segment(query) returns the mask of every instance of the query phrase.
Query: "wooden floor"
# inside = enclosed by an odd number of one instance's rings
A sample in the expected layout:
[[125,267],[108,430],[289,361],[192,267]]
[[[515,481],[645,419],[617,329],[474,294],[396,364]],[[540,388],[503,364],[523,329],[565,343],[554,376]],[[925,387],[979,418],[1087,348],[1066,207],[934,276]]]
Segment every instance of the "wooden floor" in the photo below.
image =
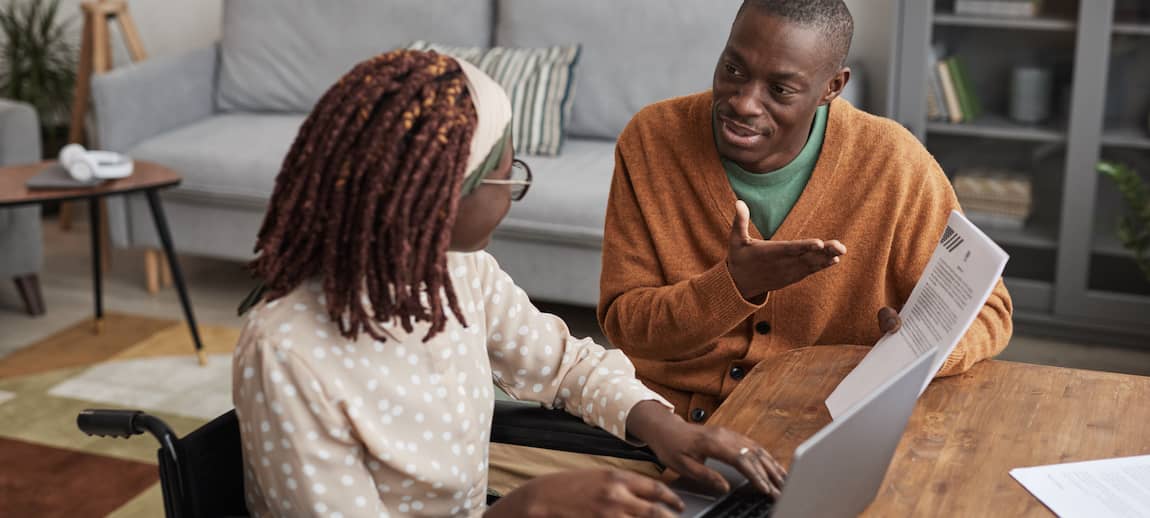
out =
[[[54,219],[44,221],[45,265],[40,277],[47,312],[39,317],[28,317],[23,311],[14,283],[0,279],[0,357],[29,344],[92,314],[91,282],[87,227],[83,220],[77,221],[70,232],[61,232]],[[1150,375],[1150,344],[1143,350],[1111,347],[1100,344],[1084,344],[1061,342],[1025,336],[1016,336],[1000,358],[1024,362],[1146,375]],[[241,263],[186,256],[181,259],[197,318],[201,323],[240,326],[234,309],[253,284]],[[182,315],[174,288],[168,288],[153,297],[144,288],[143,251],[115,249],[110,270],[105,276],[105,311],[179,319]],[[541,308],[564,317],[575,334],[603,340],[592,308],[540,303]],[[173,229],[174,239],[179,242],[179,229]]]

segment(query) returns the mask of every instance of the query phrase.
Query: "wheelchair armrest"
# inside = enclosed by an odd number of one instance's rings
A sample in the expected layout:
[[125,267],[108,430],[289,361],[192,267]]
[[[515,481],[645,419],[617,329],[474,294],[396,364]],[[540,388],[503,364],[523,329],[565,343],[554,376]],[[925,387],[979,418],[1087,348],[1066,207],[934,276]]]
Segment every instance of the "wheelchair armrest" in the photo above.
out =
[[492,420],[491,441],[497,443],[644,461],[658,463],[657,457],[647,448],[631,445],[605,431],[587,424],[578,418],[560,410],[552,410],[533,404],[511,401],[496,401]]
[[118,437],[125,438],[143,433],[143,429],[138,429],[135,425],[135,419],[144,412],[133,410],[89,409],[85,409],[77,417],[77,424],[81,431],[89,435]]
[[161,420],[144,412],[136,410],[85,409],[77,417],[77,425],[81,431],[89,435],[104,436],[127,438],[131,436],[149,432],[163,444],[170,444],[175,437],[174,432]]

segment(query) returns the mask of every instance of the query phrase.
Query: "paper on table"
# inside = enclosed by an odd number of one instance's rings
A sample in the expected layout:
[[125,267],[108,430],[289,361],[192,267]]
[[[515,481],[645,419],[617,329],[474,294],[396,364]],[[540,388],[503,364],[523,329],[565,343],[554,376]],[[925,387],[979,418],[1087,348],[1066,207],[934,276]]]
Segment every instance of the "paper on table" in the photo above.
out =
[[1053,512],[1063,518],[1086,517],[1150,517],[1150,455],[1139,456],[1013,469],[1009,474]]
[[[952,211],[939,243],[900,314],[902,325],[899,331],[881,338],[859,364],[835,389],[825,401],[832,418],[836,418],[916,358],[938,347],[943,351],[936,359],[932,374],[940,369],[948,356],[977,316],[1001,275],[1009,256],[989,238],[957,211]],[[929,378],[923,381],[922,391],[929,383]]]

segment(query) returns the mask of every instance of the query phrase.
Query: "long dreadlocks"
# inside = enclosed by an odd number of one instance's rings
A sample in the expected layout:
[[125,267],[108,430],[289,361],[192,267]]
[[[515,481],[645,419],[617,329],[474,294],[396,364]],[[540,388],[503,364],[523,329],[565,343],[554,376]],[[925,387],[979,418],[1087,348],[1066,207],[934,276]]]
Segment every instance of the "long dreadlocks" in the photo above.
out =
[[464,322],[446,266],[446,255],[477,115],[466,86],[466,78],[455,60],[432,52],[396,50],[358,64],[325,93],[302,126],[283,164],[255,248],[258,257],[248,267],[264,282],[267,301],[282,297],[310,278],[321,275],[327,313],[347,339],[356,339],[362,330],[379,341],[388,339],[376,322],[397,322],[409,333],[415,322],[431,322],[425,342],[444,329],[447,317],[443,299],[459,322]]

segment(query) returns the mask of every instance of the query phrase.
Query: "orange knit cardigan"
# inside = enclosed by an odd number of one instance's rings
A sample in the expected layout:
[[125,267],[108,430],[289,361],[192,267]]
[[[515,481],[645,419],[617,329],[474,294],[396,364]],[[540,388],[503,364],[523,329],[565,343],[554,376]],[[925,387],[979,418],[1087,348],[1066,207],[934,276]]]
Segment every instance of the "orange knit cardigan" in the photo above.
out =
[[[787,240],[806,238],[839,239],[849,250],[838,265],[771,294],[760,306],[744,300],[735,287],[725,263],[736,199],[721,164],[712,136],[710,91],[653,104],[636,115],[619,137],[604,236],[599,321],[610,341],[630,356],[642,381],[674,403],[678,414],[704,420],[737,385],[741,374],[766,358],[801,346],[842,344],[873,345],[881,335],[875,314],[884,305],[901,308],[926,265],[942,233],[950,210],[959,206],[952,187],[936,161],[912,135],[894,121],[864,113],[840,98],[831,103],[823,147],[809,183],[772,239]],[[972,326],[942,367],[939,376],[958,374],[1004,349],[1012,333],[1010,296],[1000,281]],[[762,237],[751,225],[752,238]]]

